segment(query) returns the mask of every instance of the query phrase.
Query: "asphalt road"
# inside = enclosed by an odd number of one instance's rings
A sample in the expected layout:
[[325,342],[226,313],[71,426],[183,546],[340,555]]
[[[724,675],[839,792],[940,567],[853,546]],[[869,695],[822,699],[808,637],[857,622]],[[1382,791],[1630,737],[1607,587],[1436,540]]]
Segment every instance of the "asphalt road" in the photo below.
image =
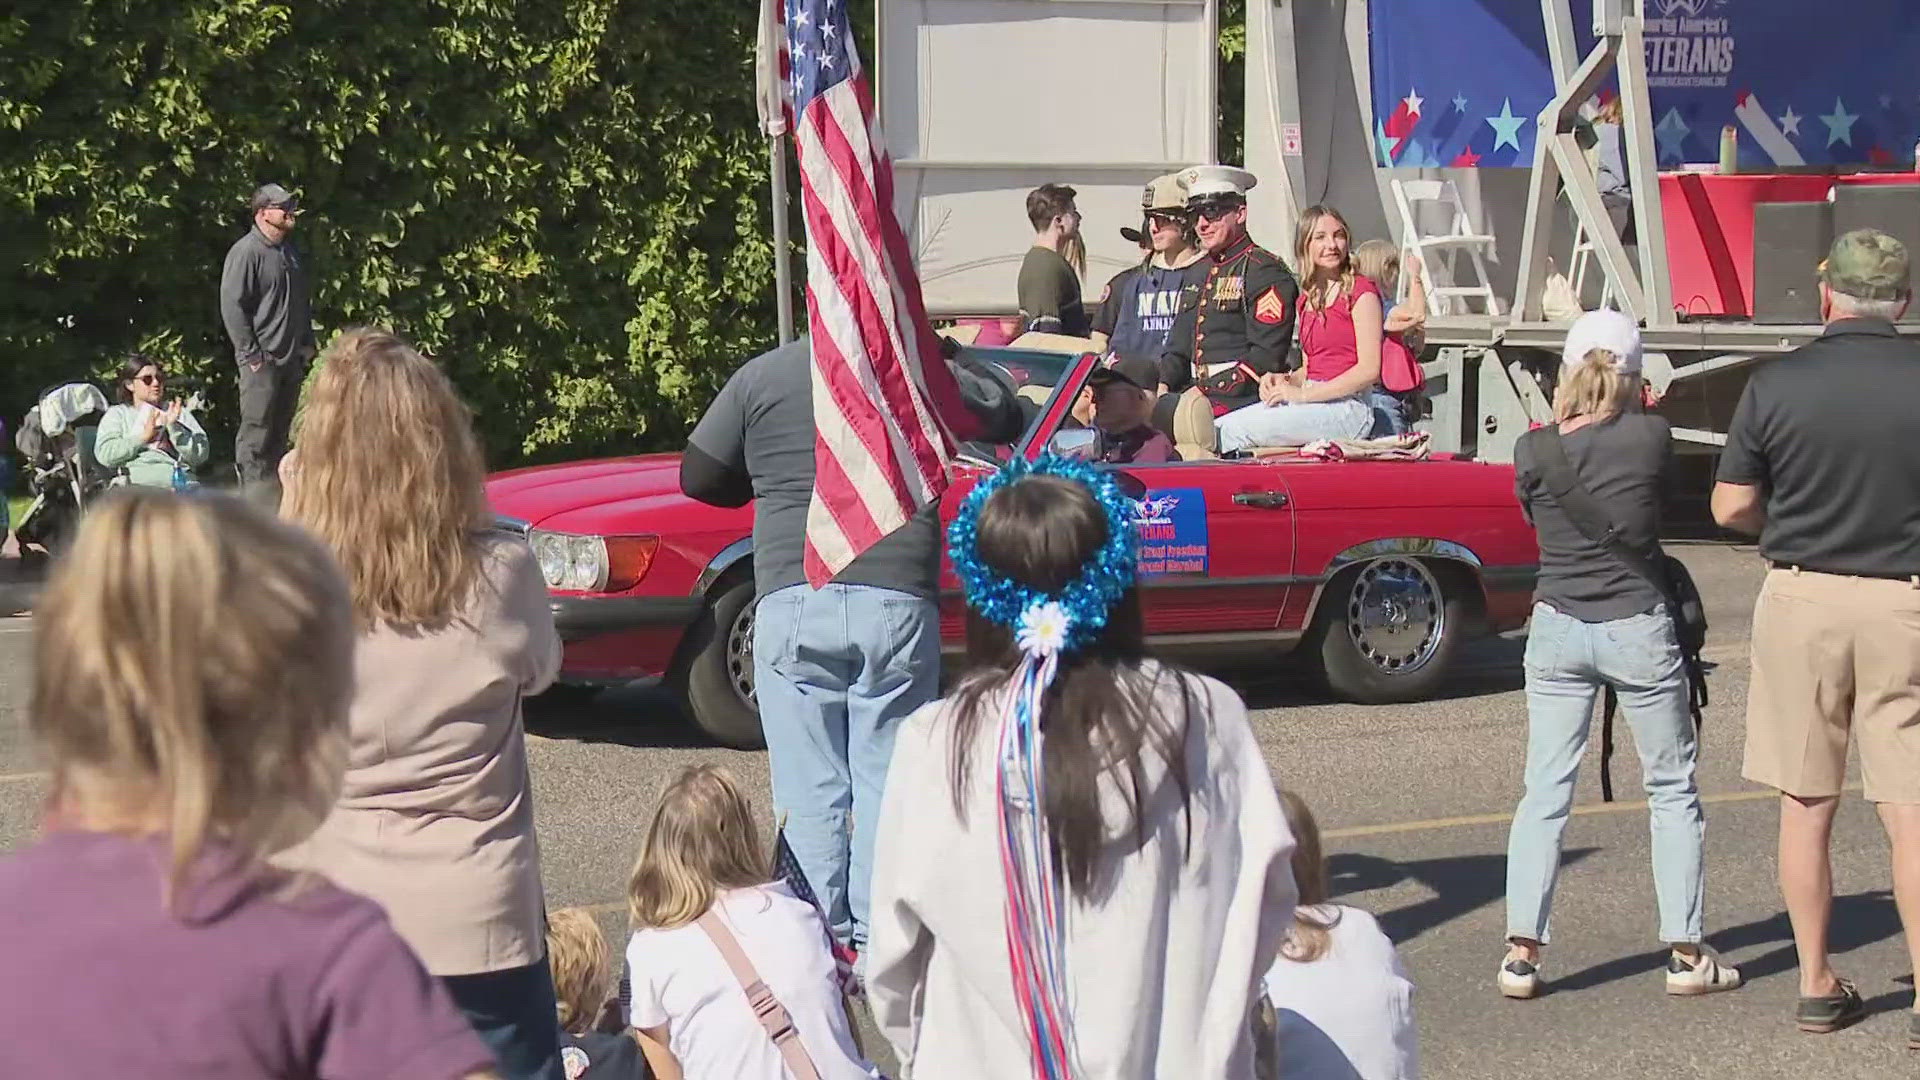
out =
[[[1644,806],[1600,803],[1593,742],[1570,827],[1547,966],[1553,992],[1534,1002],[1498,998],[1492,977],[1502,950],[1506,817],[1519,795],[1525,724],[1518,634],[1477,645],[1443,700],[1416,706],[1372,708],[1325,703],[1276,671],[1233,679],[1252,704],[1261,746],[1277,777],[1306,796],[1328,831],[1336,893],[1380,916],[1416,981],[1424,1075],[1430,1078],[1547,1077],[1906,1077],[1917,1069],[1903,1044],[1913,979],[1888,887],[1886,842],[1868,807],[1855,796],[1841,812],[1834,845],[1838,963],[1876,1010],[1861,1026],[1829,1036],[1802,1036],[1790,1022],[1797,987],[1791,940],[1774,881],[1775,801],[1739,777],[1750,608],[1762,571],[1751,548],[1683,544],[1674,549],[1698,576],[1714,626],[1708,649],[1713,699],[1706,716],[1701,785],[1708,798],[1708,924],[1711,941],[1749,977],[1742,991],[1700,999],[1669,999],[1662,993]],[[621,891],[655,795],[683,764],[719,760],[740,774],[767,813],[765,757],[708,747],[654,694],[620,692],[570,710],[541,707],[532,718],[531,756],[550,905],[593,905],[608,933],[618,935],[625,919]],[[30,620],[0,618],[0,850],[28,839],[45,786],[24,733],[25,678],[32,642]],[[1639,772],[1623,729],[1615,782],[1622,793],[1636,790]]]

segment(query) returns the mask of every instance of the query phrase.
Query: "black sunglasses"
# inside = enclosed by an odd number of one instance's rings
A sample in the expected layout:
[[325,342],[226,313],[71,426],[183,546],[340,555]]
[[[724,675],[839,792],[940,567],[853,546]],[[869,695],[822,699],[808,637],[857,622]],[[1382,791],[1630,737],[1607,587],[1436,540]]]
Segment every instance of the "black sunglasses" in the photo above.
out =
[[1187,225],[1190,219],[1188,215],[1184,213],[1171,211],[1154,211],[1147,213],[1146,217],[1151,223],[1179,227]]
[[148,385],[162,385],[166,381],[164,375],[156,375],[142,374],[135,377],[135,381]]
[[1198,218],[1209,220],[1218,220],[1229,215],[1244,205],[1242,201],[1229,199],[1211,200],[1195,204],[1189,210]]

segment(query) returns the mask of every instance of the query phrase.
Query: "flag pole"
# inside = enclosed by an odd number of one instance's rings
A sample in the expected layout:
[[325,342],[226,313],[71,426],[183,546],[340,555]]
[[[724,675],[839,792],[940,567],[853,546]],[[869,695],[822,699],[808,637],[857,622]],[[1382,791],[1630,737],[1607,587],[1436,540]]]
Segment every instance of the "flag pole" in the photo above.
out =
[[775,134],[768,139],[770,162],[774,272],[776,285],[777,316],[779,340],[782,345],[795,339],[792,283],[790,258],[789,203],[787,191],[787,174],[783,135]]

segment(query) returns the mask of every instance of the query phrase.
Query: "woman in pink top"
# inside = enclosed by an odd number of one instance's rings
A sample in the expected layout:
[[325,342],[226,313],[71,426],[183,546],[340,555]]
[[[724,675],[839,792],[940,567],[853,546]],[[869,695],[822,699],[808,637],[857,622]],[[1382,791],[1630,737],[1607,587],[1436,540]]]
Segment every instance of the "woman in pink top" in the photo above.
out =
[[1263,446],[1296,446],[1323,439],[1355,439],[1367,436],[1375,420],[1367,398],[1380,376],[1384,310],[1378,285],[1353,270],[1350,254],[1350,233],[1344,218],[1332,207],[1314,206],[1302,212],[1296,234],[1295,264],[1303,269],[1298,306],[1297,332],[1305,362],[1302,370],[1264,375],[1260,384],[1261,401],[1224,416],[1218,421],[1219,449],[1223,453]]

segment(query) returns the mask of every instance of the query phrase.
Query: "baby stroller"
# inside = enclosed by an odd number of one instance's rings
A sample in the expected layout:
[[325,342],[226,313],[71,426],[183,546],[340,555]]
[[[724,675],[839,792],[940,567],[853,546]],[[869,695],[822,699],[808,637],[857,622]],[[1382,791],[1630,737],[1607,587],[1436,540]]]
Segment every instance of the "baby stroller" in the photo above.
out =
[[93,456],[93,439],[109,404],[100,390],[91,384],[75,382],[49,389],[26,415],[14,440],[25,459],[31,502],[14,529],[24,557],[30,544],[50,555],[59,553],[71,540],[86,505],[109,485],[112,476],[99,467]]

